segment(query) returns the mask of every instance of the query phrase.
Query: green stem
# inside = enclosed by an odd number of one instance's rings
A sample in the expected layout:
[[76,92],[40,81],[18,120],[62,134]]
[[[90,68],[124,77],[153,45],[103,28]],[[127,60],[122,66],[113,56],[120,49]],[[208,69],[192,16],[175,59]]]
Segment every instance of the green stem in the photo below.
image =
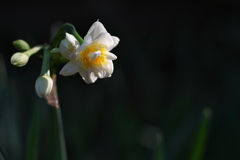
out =
[[187,160],[202,160],[203,157],[205,152],[205,146],[207,142],[208,135],[211,118],[212,117],[211,110],[210,108],[204,108],[204,111],[203,109],[200,121],[196,135],[190,150],[190,154],[187,154],[190,156],[186,157],[189,159]]
[[24,52],[23,53],[29,56],[29,57],[34,54],[36,53],[44,47],[42,46],[36,46],[32,48],[31,49]]
[[59,138],[60,148],[61,152],[62,160],[67,160],[66,147],[64,135],[64,131],[63,126],[62,117],[60,107],[58,108],[56,108],[57,119],[58,123],[59,134]]
[[31,122],[29,127],[27,143],[26,154],[26,160],[37,160],[38,158],[39,139],[39,134],[40,122],[39,107],[40,106],[36,105],[33,112],[33,117],[31,118]]
[[40,76],[45,75],[45,74],[50,75],[49,72],[49,67],[50,59],[49,46],[45,46],[44,49],[43,58],[41,71]]
[[157,144],[156,151],[155,151],[153,160],[162,160],[166,159],[163,157],[165,156],[164,153],[164,138],[162,133],[160,132],[158,132],[156,136]]

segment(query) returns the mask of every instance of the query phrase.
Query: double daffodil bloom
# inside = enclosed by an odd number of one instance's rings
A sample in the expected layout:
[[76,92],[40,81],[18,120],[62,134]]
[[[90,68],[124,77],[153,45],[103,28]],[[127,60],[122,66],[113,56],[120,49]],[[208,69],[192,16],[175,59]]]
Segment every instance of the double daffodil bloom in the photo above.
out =
[[117,56],[110,52],[119,42],[119,38],[110,35],[104,27],[103,24],[98,21],[96,21],[91,27],[84,38],[84,42],[80,45],[76,38],[73,35],[66,33],[66,38],[61,41],[59,49],[62,55],[70,61],[62,68],[60,72],[63,76],[67,76],[72,75],[76,73],[79,73],[84,81],[89,84],[89,83],[93,83],[99,78],[106,78],[112,75],[114,69],[112,60],[116,60]]

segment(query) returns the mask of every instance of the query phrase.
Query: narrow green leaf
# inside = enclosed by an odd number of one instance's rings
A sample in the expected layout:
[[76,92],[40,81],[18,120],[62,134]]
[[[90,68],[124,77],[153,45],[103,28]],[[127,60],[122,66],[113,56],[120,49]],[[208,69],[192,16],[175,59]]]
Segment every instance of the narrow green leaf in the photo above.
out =
[[49,124],[50,126],[48,134],[49,138],[48,143],[48,154],[51,160],[67,160],[67,156],[65,142],[64,137],[63,126],[62,121],[61,112],[60,108],[52,107],[50,109],[50,119]]
[[6,159],[1,147],[0,148],[0,160],[6,160]]
[[164,140],[163,136],[161,132],[160,132],[156,135],[157,145],[153,160],[164,160]]
[[39,141],[39,134],[40,122],[39,107],[40,106],[36,105],[35,106],[31,122],[29,127],[27,143],[26,152],[26,160],[37,160],[38,158],[38,153],[39,145],[38,147]]
[[201,160],[203,158],[206,144],[207,143],[207,139],[209,128],[211,117],[211,109],[209,108],[204,108],[203,112],[202,113],[199,125],[196,136],[194,140],[190,151],[191,151],[188,157],[188,160]]

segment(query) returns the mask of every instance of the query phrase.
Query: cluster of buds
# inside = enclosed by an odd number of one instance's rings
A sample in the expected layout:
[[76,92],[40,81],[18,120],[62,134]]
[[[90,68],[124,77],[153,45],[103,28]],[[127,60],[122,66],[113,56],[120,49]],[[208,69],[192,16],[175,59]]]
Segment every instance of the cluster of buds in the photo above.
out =
[[[13,54],[11,58],[11,62],[14,66],[21,67],[25,66],[28,62],[30,57],[40,51],[40,50],[44,48],[43,46],[35,46],[31,48],[29,44],[25,41],[21,39],[14,41],[13,44],[17,51],[17,52]],[[39,97],[44,97],[48,95],[51,91],[53,86],[53,81],[50,76],[49,65],[49,56],[44,54],[42,69],[40,75],[37,79],[35,83],[35,88],[36,92]]]
[[26,65],[31,55],[32,55],[38,52],[42,47],[43,46],[36,46],[32,48],[30,48],[29,44],[25,41],[20,39],[15,41],[14,40],[13,44],[15,48],[16,48],[18,52],[15,53],[11,58],[11,63],[14,65],[18,67],[21,67]]

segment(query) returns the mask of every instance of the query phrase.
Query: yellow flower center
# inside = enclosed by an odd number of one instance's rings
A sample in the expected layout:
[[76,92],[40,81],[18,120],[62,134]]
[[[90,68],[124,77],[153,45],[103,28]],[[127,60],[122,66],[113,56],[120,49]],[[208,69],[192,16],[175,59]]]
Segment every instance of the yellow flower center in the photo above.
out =
[[[101,45],[92,43],[88,45],[80,52],[79,56],[80,54],[80,59],[85,69],[92,68],[94,66],[100,66],[100,64],[105,64],[106,62],[106,57],[105,55],[106,49],[104,45]],[[93,53],[94,52],[98,52],[96,51],[100,51],[100,52],[99,56],[98,56],[92,60],[90,59],[89,54]]]

